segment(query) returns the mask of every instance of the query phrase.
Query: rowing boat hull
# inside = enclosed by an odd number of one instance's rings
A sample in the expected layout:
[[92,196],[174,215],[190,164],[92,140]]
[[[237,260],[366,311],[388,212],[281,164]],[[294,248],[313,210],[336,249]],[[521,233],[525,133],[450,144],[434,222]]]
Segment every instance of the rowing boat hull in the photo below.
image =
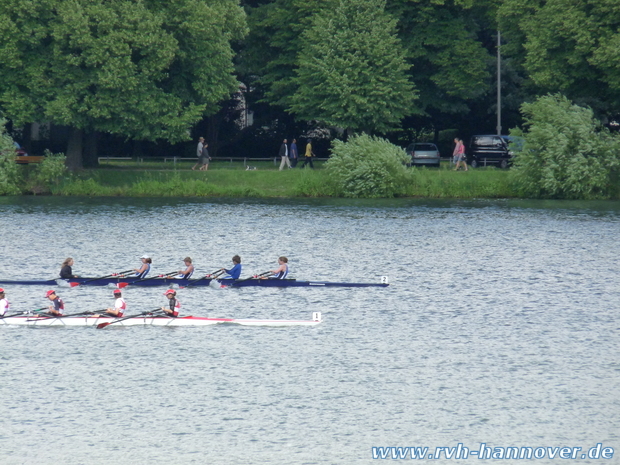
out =
[[107,317],[58,317],[54,318],[40,317],[11,317],[0,319],[0,325],[43,326],[95,326],[101,323],[114,323],[105,327],[138,326],[166,326],[171,327],[194,326],[207,326],[219,324],[233,324],[245,326],[263,326],[276,327],[299,326],[315,326],[323,322],[319,313],[315,313],[312,320],[271,320],[249,319],[216,318],[198,317],[191,316],[175,318],[159,317],[136,317],[114,322],[118,319]]
[[[186,287],[203,287],[210,286],[212,281],[219,286],[228,287],[385,287],[389,285],[386,279],[379,283],[352,283],[317,281],[301,281],[294,279],[243,279],[239,280],[227,279],[214,280],[210,279],[185,279],[159,278],[155,277],[141,280],[137,278],[75,278],[70,282],[88,286],[116,286],[120,284],[145,287],[160,286],[185,288]],[[27,285],[66,286],[70,285],[68,281],[57,279],[59,280],[46,280],[0,281],[0,285]]]

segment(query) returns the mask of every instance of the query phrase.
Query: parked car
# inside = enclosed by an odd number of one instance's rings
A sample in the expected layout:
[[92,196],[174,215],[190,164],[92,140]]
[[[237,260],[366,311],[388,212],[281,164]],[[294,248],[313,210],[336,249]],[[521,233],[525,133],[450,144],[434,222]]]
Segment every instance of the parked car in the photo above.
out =
[[440,167],[440,153],[436,145],[432,143],[414,143],[407,146],[406,152],[411,158],[411,166],[420,165],[430,165]]
[[17,157],[18,156],[28,156],[28,153],[21,147],[19,143],[14,141],[14,143],[13,141],[15,148]]
[[474,168],[481,166],[486,166],[489,164],[497,165],[501,168],[507,168],[513,155],[509,147],[510,143],[517,140],[511,136],[489,135],[476,135],[471,137],[470,143],[467,152],[467,158],[468,164]]

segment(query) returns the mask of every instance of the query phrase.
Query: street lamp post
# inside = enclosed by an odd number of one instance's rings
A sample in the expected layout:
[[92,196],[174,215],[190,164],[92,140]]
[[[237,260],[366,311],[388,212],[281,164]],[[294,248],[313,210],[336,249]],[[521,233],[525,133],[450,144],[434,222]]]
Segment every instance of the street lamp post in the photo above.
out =
[[499,29],[497,32],[497,128],[496,126],[497,135],[501,135],[502,131],[501,120],[501,54],[500,47],[501,37]]

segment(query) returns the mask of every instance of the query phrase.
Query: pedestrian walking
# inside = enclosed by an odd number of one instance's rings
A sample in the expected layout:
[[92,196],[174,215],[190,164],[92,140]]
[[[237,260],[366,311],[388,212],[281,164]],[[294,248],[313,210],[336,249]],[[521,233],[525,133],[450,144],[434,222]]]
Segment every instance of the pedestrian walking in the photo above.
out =
[[289,158],[289,153],[287,143],[287,139],[284,139],[282,145],[280,146],[279,155],[281,158],[281,163],[279,169],[281,171],[283,170],[285,165],[290,169],[291,168],[291,164]]
[[197,150],[196,154],[198,159],[197,160],[196,164],[192,167],[192,170],[194,170],[200,166],[201,166],[201,161],[204,143],[204,137],[199,137],[199,141],[197,146]]

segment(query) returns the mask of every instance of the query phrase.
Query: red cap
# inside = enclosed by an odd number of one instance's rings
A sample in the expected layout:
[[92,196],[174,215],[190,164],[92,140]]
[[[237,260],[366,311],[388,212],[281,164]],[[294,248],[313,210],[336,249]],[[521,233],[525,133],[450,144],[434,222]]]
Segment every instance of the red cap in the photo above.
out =
[[176,294],[176,292],[174,290],[170,289],[166,291],[165,291],[163,295]]
[[0,293],[4,293],[5,292],[3,288],[0,288]]
[[45,297],[49,297],[50,295],[55,294],[55,291],[54,290],[50,290],[46,293]]
[[120,289],[117,289],[113,291],[113,294],[120,294],[122,293]]

